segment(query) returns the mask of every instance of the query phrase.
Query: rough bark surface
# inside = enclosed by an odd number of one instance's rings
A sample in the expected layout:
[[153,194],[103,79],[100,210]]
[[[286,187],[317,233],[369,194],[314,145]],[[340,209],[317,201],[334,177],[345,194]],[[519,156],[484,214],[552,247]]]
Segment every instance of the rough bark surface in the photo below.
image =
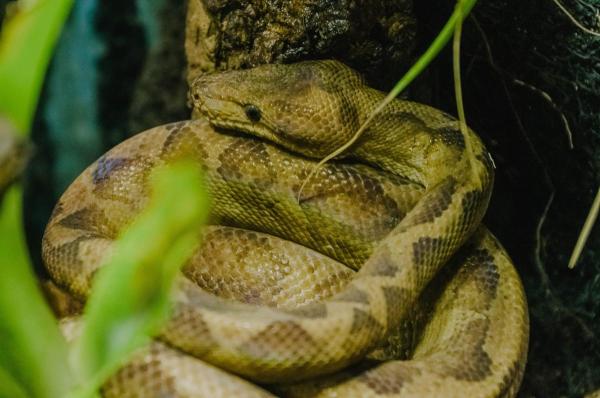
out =
[[379,85],[396,77],[399,69],[406,64],[413,48],[415,29],[411,0],[345,0],[341,1],[327,0],[189,0],[186,30],[186,52],[189,62],[188,81],[205,71],[245,68],[267,63],[283,62],[287,63],[304,59],[337,58],[363,72]]

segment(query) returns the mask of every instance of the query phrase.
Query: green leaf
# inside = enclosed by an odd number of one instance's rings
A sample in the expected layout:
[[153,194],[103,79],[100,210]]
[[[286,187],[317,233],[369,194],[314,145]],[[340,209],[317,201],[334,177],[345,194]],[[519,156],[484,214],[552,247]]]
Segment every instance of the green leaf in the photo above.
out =
[[24,390],[21,385],[15,381],[11,374],[7,370],[0,367],[0,398],[28,398],[28,394]]
[[32,117],[36,107],[46,69],[55,43],[65,20],[71,8],[73,0],[21,0],[11,5],[12,15],[5,21],[0,40],[0,112],[12,122],[21,134],[27,134],[30,128]]
[[179,163],[153,174],[153,194],[149,205],[115,244],[114,253],[98,274],[84,314],[84,330],[73,351],[73,368],[80,372],[80,380],[85,380],[85,384],[75,396],[89,396],[122,364],[133,351],[147,343],[166,319],[170,309],[169,296],[173,282],[183,264],[190,256],[198,243],[199,232],[209,210],[208,198],[201,183],[202,178],[197,165]]
[[[15,185],[7,191],[0,207],[0,385],[0,394],[17,397],[23,394],[32,397],[58,397],[65,396],[73,382],[67,363],[67,346],[58,329],[55,320],[38,289],[30,264],[22,227],[22,187]],[[28,133],[44,75],[52,49],[73,0],[22,1],[11,3],[11,17],[5,21],[0,39],[0,115],[10,120],[20,134]]]
[[402,92],[437,56],[449,41],[452,36],[457,25],[462,24],[463,19],[468,15],[478,0],[458,0],[455,9],[448,20],[434,40],[427,49],[412,66],[389,93],[387,97],[384,101],[386,104]]
[[21,221],[22,210],[21,205],[22,193],[21,186],[15,185],[7,191],[0,207],[0,384],[8,388],[8,381],[12,380],[11,385],[18,386],[31,397],[63,397],[74,382],[67,366],[67,345],[59,331],[54,318],[36,284],[27,253]]

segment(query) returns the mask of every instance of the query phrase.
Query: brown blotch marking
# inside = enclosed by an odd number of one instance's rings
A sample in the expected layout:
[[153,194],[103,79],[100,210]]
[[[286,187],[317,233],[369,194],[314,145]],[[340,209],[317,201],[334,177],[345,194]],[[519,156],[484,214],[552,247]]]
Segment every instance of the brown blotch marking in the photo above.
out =
[[[154,397],[174,397],[178,395],[176,376],[176,370],[164,366],[170,361],[168,359],[173,356],[180,357],[183,355],[173,350],[168,351],[159,343],[155,342],[150,344],[149,348],[134,355],[128,363],[120,369],[104,383],[100,390],[103,396],[122,397],[131,396],[131,386],[140,386],[137,394],[143,395],[151,393]],[[159,360],[166,357],[168,361]]]
[[482,217],[486,207],[481,204],[488,198],[485,197],[489,193],[480,190],[473,190],[464,194],[461,204],[462,210],[459,225],[463,226],[465,230],[459,232],[467,233],[466,229],[476,227],[475,221]]
[[435,190],[435,194],[426,195],[419,204],[421,208],[419,213],[415,214],[413,221],[414,225],[431,222],[442,215],[443,212],[448,209],[452,201],[452,198],[456,190],[457,181],[454,177],[450,176],[440,183]]
[[167,130],[171,132],[164,141],[160,157],[166,160],[173,160],[189,158],[202,161],[208,157],[208,155],[203,144],[198,136],[194,131],[194,129],[185,122],[172,124],[167,126]]
[[263,302],[260,290],[251,287],[246,289],[243,294],[238,298],[241,302],[249,304],[260,305],[271,305],[272,307],[272,304],[266,303]]
[[383,329],[382,325],[369,313],[357,308],[353,308],[353,317],[350,334],[358,333],[365,330],[378,330],[381,332]]
[[382,246],[376,254],[372,258],[369,262],[369,268],[367,272],[368,275],[377,276],[394,277],[397,273],[399,271],[399,267],[395,263],[387,246]]
[[414,114],[409,112],[397,112],[392,115],[394,116],[403,123],[411,124],[416,126],[416,130],[420,130],[428,132],[431,132],[431,130],[425,123],[422,119],[418,117]]
[[464,136],[463,136],[456,119],[448,115],[444,115],[447,120],[453,122],[452,125],[448,125],[444,127],[440,127],[434,128],[427,125],[424,120],[415,115],[408,112],[399,112],[394,115],[399,118],[404,123],[415,125],[415,131],[421,131],[431,136],[432,139],[436,141],[441,141],[444,145],[462,150],[466,148]]
[[398,204],[386,193],[380,180],[364,175],[357,171],[350,169],[354,172],[361,178],[366,196],[366,203],[381,203],[386,210],[386,212],[389,216],[391,221],[389,227],[392,228],[397,224],[398,220],[401,216],[398,208]]
[[413,243],[413,259],[414,263],[418,266],[428,266],[432,261],[440,256],[439,252],[444,244],[442,238],[420,237],[417,241]]
[[513,362],[508,371],[504,376],[501,385],[500,385],[498,397],[505,397],[514,396],[518,390],[520,378],[522,374],[525,362],[526,362],[523,358],[519,358],[517,361]]
[[79,246],[81,242],[99,238],[99,236],[93,233],[89,233],[78,237],[71,241],[58,246],[52,246],[44,237],[43,242],[43,258],[49,270],[53,270],[57,273],[64,273],[65,268],[70,268],[72,272],[77,272],[74,270],[83,267],[83,263],[79,256]]
[[334,296],[333,300],[338,301],[347,302],[351,302],[363,304],[369,304],[369,298],[366,292],[364,292],[352,285],[350,285],[341,292],[335,296]]
[[449,146],[453,146],[458,148],[462,150],[466,148],[464,136],[460,130],[459,126],[449,126],[440,128],[434,130],[437,134],[443,143]]
[[412,296],[408,289],[395,286],[382,287],[382,290],[386,304],[387,320],[388,326],[398,324],[403,314],[412,304],[409,300]]
[[453,336],[452,341],[458,342],[450,345],[445,351],[444,359],[437,363],[435,366],[441,374],[445,374],[458,380],[474,381],[481,381],[492,374],[491,369],[492,361],[489,355],[484,348],[485,341],[489,327],[489,318],[472,320],[465,328],[460,330],[458,336]]
[[415,377],[420,375],[421,371],[417,368],[412,367],[399,361],[392,361],[379,366],[376,368],[365,372],[361,375],[356,380],[366,385],[377,394],[382,395],[394,395],[400,393],[405,383],[411,382]]
[[88,230],[94,226],[91,224],[93,217],[90,217],[90,213],[92,212],[90,208],[84,208],[68,215],[59,221],[58,224],[64,227],[77,230]]
[[65,288],[59,286],[57,283],[50,279],[46,280],[40,281],[44,297],[48,302],[55,316],[59,319],[81,315],[83,313],[84,303],[70,294]]
[[310,303],[312,304],[305,305],[295,308],[283,310],[285,312],[289,314],[301,317],[314,319],[321,318],[325,318],[327,315],[327,306],[323,303]]
[[[218,344],[213,337],[208,325],[200,313],[194,308],[196,300],[192,296],[192,301],[188,304],[181,304],[176,306],[171,317],[160,333],[162,339],[168,341],[185,352],[198,357],[202,357],[214,347]],[[194,342],[202,342],[201,346]]]
[[266,189],[272,186],[277,177],[273,170],[268,152],[267,147],[264,143],[254,140],[234,140],[219,156],[220,165],[217,170],[220,175],[226,180],[251,180],[253,185],[260,189]]
[[500,277],[500,273],[492,255],[485,249],[480,249],[473,252],[468,260],[471,262],[477,267],[476,272],[472,273],[472,277],[475,278],[475,282],[479,288],[478,291],[485,294],[487,299],[487,303],[490,304],[496,298]]
[[140,203],[139,198],[144,196],[147,186],[146,181],[153,166],[153,160],[149,158],[141,156],[124,159],[116,165],[112,166],[110,173],[104,173],[102,178],[97,180],[93,191],[98,197],[108,200],[112,200],[133,206]]
[[435,269],[432,265],[447,261],[456,248],[452,246],[452,242],[442,238],[421,237],[415,242],[413,242],[413,261],[416,267],[418,278],[428,280],[434,276],[430,273]]
[[262,361],[267,361],[272,358],[279,359],[288,355],[290,351],[302,352],[309,356],[315,354],[321,350],[317,345],[312,336],[299,324],[293,321],[275,321],[270,324],[263,330],[246,341],[239,349],[247,355]]
[[176,131],[180,129],[188,124],[188,121],[180,121],[176,122],[170,123],[164,126],[165,129],[170,132]]
[[389,214],[387,225],[390,230],[394,228],[405,215],[407,213],[401,213],[400,208],[399,210],[398,202],[386,194],[383,195],[384,204],[387,214]]
[[[303,188],[300,200],[301,205],[309,203],[315,208],[328,214],[333,211],[334,219],[345,224],[348,219],[343,211],[338,213],[341,203],[351,203],[363,220],[368,223],[375,219],[379,221],[369,225],[368,234],[374,239],[380,239],[387,235],[405,214],[398,208],[398,203],[387,194],[380,180],[364,173],[359,169],[349,167],[345,168],[335,164],[330,164],[321,169],[317,178],[308,179],[308,184]],[[293,190],[297,192],[311,169],[307,168],[299,172],[298,183],[293,185]],[[365,226],[360,222],[353,225],[361,229]]]
[[499,270],[494,258],[488,250],[484,248],[478,248],[477,244],[478,240],[472,240],[466,245],[452,258],[450,268],[455,268],[455,266],[460,264],[455,275],[452,280],[454,295],[454,299],[466,304],[470,310],[480,313],[487,313],[497,295],[497,292],[500,281],[500,275]]
[[96,168],[92,174],[92,179],[94,184],[99,184],[105,181],[110,178],[111,174],[120,169],[128,165],[131,159],[120,157],[114,157],[112,158],[107,155],[105,155],[97,161]]
[[59,221],[58,224],[66,228],[77,230],[89,231],[95,233],[95,235],[105,237],[109,239],[114,239],[117,234],[117,229],[105,215],[101,209],[94,205],[91,205],[87,207],[76,211],[66,216]]

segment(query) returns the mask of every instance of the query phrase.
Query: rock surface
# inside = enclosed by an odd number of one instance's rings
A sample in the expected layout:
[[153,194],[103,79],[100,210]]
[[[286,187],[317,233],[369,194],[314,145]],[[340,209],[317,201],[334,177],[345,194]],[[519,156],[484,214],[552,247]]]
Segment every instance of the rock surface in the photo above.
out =
[[373,82],[381,84],[397,78],[397,71],[405,66],[413,48],[416,29],[411,0],[297,0],[189,0],[186,27],[186,52],[189,64],[188,81],[204,71],[245,68],[267,63],[281,62],[286,63],[306,59],[337,58],[365,73]]

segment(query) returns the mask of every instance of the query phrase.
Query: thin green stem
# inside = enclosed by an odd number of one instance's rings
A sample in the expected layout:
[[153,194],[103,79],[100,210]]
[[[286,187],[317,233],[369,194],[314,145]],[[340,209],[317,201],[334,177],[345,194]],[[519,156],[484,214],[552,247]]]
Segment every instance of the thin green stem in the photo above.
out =
[[457,6],[457,19],[454,32],[453,47],[453,75],[457,112],[459,121],[460,131],[465,138],[467,158],[468,158],[469,162],[474,162],[475,157],[471,143],[471,140],[467,139],[468,133],[468,128],[464,106],[462,89],[461,68],[461,42],[463,18],[461,6]]
[[373,120],[376,115],[378,114],[406,88],[436,57],[446,45],[453,35],[457,25],[462,23],[463,18],[468,15],[478,0],[459,0],[453,12],[444,26],[429,47],[398,82],[395,86],[381,102],[372,110],[367,118],[351,138],[343,145],[325,157],[314,167],[309,175],[304,181],[298,193],[298,198],[300,198],[303,189],[306,184],[324,164],[343,153],[353,146],[362,135]]
[[568,266],[570,269],[574,268],[577,263],[585,245],[589,237],[591,231],[594,225],[599,213],[600,209],[600,187],[598,190],[583,227],[581,231],[569,261]]

